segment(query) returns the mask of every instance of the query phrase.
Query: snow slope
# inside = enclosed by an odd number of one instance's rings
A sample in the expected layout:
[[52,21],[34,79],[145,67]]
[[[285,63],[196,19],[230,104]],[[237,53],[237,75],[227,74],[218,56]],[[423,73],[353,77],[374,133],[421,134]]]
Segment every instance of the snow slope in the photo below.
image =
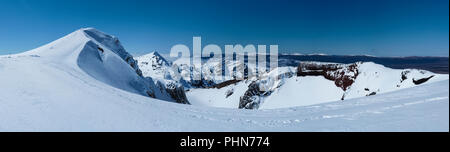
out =
[[364,63],[358,63],[358,71],[359,73],[354,83],[345,94],[346,99],[355,98],[365,96],[373,92],[377,93],[376,94],[389,92],[393,91],[413,87],[418,85],[413,82],[416,80],[432,77],[424,83],[428,83],[445,80],[449,80],[449,75],[445,74],[437,74],[427,71],[423,70],[411,69],[393,69],[385,67],[382,65],[376,64],[372,62],[366,62]]
[[233,85],[229,85],[223,88],[217,89],[219,88],[204,89],[198,88],[200,89],[192,89],[190,90],[186,93],[187,97],[191,104],[196,106],[211,107],[234,108],[235,110],[238,106],[239,108],[239,103],[240,97],[244,94],[247,89],[249,84],[244,82],[243,82]]
[[39,57],[23,56],[21,57],[0,57],[0,87],[0,131],[449,131],[449,91],[448,80],[426,84],[416,87],[369,97],[351,99],[344,102],[335,102],[310,106],[263,110],[254,110],[209,108],[164,102],[118,89],[91,78],[87,75],[74,70],[62,68],[58,65],[42,64]]
[[335,85],[332,81],[327,80],[322,77],[310,76],[305,77],[297,77],[291,78],[286,80],[285,84],[279,89],[278,89],[265,99],[267,101],[262,104],[261,105],[260,109],[270,109],[290,107],[319,104],[332,101],[336,101],[341,98],[344,91],[337,87]]
[[[328,81],[321,77],[296,77],[294,78],[286,79],[283,85],[278,89],[274,89],[274,92],[269,96],[265,98],[259,109],[272,109],[290,107],[310,105],[334,101],[339,100],[344,92],[340,88],[336,87],[332,81]],[[193,89],[186,93],[191,105],[211,107],[234,108],[238,108],[239,106],[240,97],[247,91],[250,81],[245,82],[241,82],[234,85],[230,85],[220,89],[215,88],[209,89]],[[318,86],[316,87],[302,87],[304,86]],[[227,97],[229,92],[233,92],[232,94]]]
[[[73,74],[80,73],[77,77],[83,77],[90,81],[94,79],[116,88],[146,96],[154,97],[160,99],[168,101],[174,101],[162,87],[156,86],[154,81],[150,78],[143,78],[142,73],[137,65],[137,63],[133,58],[122,46],[117,38],[104,33],[92,28],[83,28],[67,35],[61,38],[43,46],[20,54],[12,55],[7,57],[13,60],[20,60],[20,62],[30,62],[27,60],[35,60],[33,65],[18,68],[18,70],[24,70],[32,68],[37,70],[41,67],[50,66]],[[32,73],[28,76],[34,76]]]
[[[186,93],[189,100],[193,100],[192,104],[197,105],[217,107],[254,109],[270,109],[312,105],[328,102],[336,102],[349,99],[381,94],[398,90],[414,87],[423,84],[415,84],[414,81],[429,78],[424,84],[450,79],[447,74],[436,74],[428,71],[413,69],[392,69],[370,62],[360,62],[352,64],[342,64],[318,62],[306,62],[309,64],[324,66],[330,69],[334,67],[342,67],[342,69],[326,71],[328,74],[327,78],[321,75],[314,75],[298,76],[296,72],[297,68],[291,67],[280,67],[269,73],[265,74],[259,79],[251,79],[237,83],[237,84],[218,89],[217,88],[209,89],[193,89]],[[341,84],[341,81],[336,81],[329,80],[343,78],[340,76],[348,76],[348,79],[354,81],[347,87],[338,87],[337,84]],[[254,89],[251,83],[256,83],[259,88],[266,88],[267,91],[258,93],[258,89]],[[353,70],[349,70],[348,67],[353,67]],[[305,70],[304,74],[311,71]],[[229,96],[229,92],[234,93]],[[203,98],[206,96],[211,98]],[[274,72],[275,70],[279,73]]]
[[[436,81],[413,87],[362,98],[349,99],[342,102],[333,102],[308,106],[273,109],[249,110],[195,106],[182,104],[178,104],[148,97],[146,91],[154,91],[156,96],[160,88],[153,88],[152,83],[143,84],[139,82],[150,82],[139,75],[137,66],[132,66],[133,60],[127,58],[126,52],[121,52],[116,45],[110,46],[115,43],[114,38],[96,33],[94,37],[85,31],[99,32],[93,29],[81,29],[65,37],[37,49],[17,55],[0,56],[0,131],[444,131],[449,132],[449,79]],[[240,90],[235,89],[235,93]]]

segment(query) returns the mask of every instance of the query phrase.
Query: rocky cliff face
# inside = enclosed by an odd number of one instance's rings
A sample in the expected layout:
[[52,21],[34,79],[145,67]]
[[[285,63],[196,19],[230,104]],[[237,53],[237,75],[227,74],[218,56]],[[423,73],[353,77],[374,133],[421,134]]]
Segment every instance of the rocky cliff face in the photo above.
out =
[[320,63],[314,62],[305,62],[299,64],[297,70],[297,76],[322,76],[327,79],[335,82],[336,86],[341,88],[345,91],[352,85],[358,75],[357,63],[349,64]]
[[159,92],[169,99],[175,102],[185,104],[190,104],[186,96],[185,91],[183,84],[184,81],[180,78],[176,79],[174,75],[174,71],[172,71],[171,62],[168,61],[157,52],[153,52],[151,53],[137,58],[139,67],[143,69],[143,76],[149,79],[153,79],[157,88],[159,88]]
[[250,69],[249,69],[248,65],[243,63],[239,61],[232,61],[232,59],[224,59],[220,60],[211,59],[207,60],[203,60],[204,64],[200,67],[199,65],[189,65],[184,63],[187,61],[180,61],[178,60],[173,63],[176,65],[178,73],[182,76],[183,80],[187,82],[190,85],[187,87],[198,88],[212,88],[223,87],[230,84],[230,83],[234,83],[238,80],[246,79],[250,76],[248,74]]
[[264,102],[263,98],[269,96],[277,89],[285,83],[285,79],[291,78],[295,75],[293,71],[292,71],[288,68],[278,68],[269,73],[261,75],[261,77],[257,78],[253,77],[254,79],[248,86],[248,88],[244,95],[240,97],[239,106],[238,108],[243,109],[258,109],[260,105]]
[[238,108],[241,109],[258,109],[260,104],[262,103],[262,98],[270,95],[272,91],[270,90],[261,90],[259,84],[262,82],[258,81],[254,81],[248,86],[248,90],[245,93],[240,99],[239,106]]
[[164,81],[158,81],[157,83],[157,87],[160,88],[160,91],[167,94],[168,96],[169,97],[175,101],[175,102],[185,104],[190,104],[186,96],[185,91],[183,86],[178,83],[174,81],[168,80]]
[[[122,45],[117,37],[106,34],[92,28],[85,28],[87,29],[83,30],[86,34],[88,36],[98,43],[102,44],[103,46],[108,48],[112,51],[119,56],[132,67],[139,76],[142,76],[142,72],[139,68],[137,62],[133,57],[133,56],[126,51]],[[98,48],[99,51],[104,52],[103,48],[99,47]]]
[[[240,78],[247,79],[248,77],[249,69],[247,65],[239,61],[233,61],[229,59],[215,60],[217,59],[203,59],[203,65],[193,65],[189,64],[190,60],[189,58],[181,58],[173,62],[169,62],[156,52],[154,52],[149,54],[141,56],[137,58],[139,66],[142,70],[145,77],[149,77],[161,79],[166,80],[173,80],[183,85],[186,90],[200,88],[221,88],[225,86],[239,82]],[[225,75],[225,73],[230,74],[232,75]]]

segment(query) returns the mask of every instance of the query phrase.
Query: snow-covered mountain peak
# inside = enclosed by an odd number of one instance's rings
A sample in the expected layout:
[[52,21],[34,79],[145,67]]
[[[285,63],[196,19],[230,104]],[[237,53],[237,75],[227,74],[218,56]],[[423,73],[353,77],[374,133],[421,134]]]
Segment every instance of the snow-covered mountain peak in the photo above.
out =
[[174,91],[173,88],[166,88],[166,85],[159,85],[150,77],[143,77],[142,72],[138,66],[137,62],[132,55],[128,53],[122,45],[117,37],[110,35],[93,28],[82,28],[71,33],[61,38],[43,46],[24,53],[15,55],[17,57],[38,57],[36,62],[42,62],[46,65],[56,66],[60,69],[82,73],[83,77],[88,77],[88,79],[97,80],[115,88],[142,95],[163,100],[184,103],[188,103],[186,99],[181,99],[185,96],[182,88],[176,88]]
[[135,58],[139,61],[138,64],[143,70],[143,76],[148,77],[166,79],[164,78],[170,77],[170,71],[171,63],[169,62],[157,52],[154,52]]
[[155,81],[156,85],[162,88],[165,88],[165,91],[173,98],[178,102],[184,103],[188,103],[186,96],[185,97],[184,87],[188,86],[181,77],[177,76],[172,69],[171,66],[172,63],[169,62],[157,52],[153,52],[136,58],[138,62],[139,67],[141,67],[143,72],[142,73],[144,77],[153,79]]
[[94,42],[101,49],[107,49],[113,52],[119,56],[124,59],[131,56],[124,48],[120,43],[119,39],[117,37],[109,35],[94,28],[81,28],[65,36],[54,41],[32,50],[19,54],[17,55],[28,55],[33,54],[45,56],[54,56],[52,57],[60,56],[64,56],[70,54],[76,55],[81,50],[76,47],[82,47],[86,45],[90,41]]
[[151,64],[161,66],[171,66],[171,63],[167,61],[164,57],[159,54],[158,52],[154,51],[154,52],[138,57],[140,61],[146,64]]

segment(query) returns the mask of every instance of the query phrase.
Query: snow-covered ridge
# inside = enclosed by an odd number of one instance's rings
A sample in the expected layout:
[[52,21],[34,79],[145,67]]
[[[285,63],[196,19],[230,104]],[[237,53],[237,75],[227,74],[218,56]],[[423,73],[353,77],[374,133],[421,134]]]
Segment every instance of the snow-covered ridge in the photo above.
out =
[[144,78],[136,60],[124,48],[117,37],[106,34],[93,28],[83,28],[71,33],[64,37],[38,48],[20,54],[14,55],[18,57],[23,56],[38,56],[46,62],[61,65],[74,70],[84,72],[96,80],[103,82],[116,88],[146,96],[160,99],[168,101],[174,101],[184,103],[188,103],[187,100],[179,101],[173,98],[167,90],[164,85],[154,85],[158,82],[154,82],[152,78]]

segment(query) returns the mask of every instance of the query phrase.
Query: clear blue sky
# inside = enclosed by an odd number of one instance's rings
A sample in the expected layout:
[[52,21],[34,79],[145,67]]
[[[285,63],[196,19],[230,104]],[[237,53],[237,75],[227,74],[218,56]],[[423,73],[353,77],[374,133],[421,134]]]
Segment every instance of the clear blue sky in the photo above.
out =
[[341,54],[367,54],[381,56],[448,56],[449,46],[449,0],[443,0],[297,0],[247,1],[232,0],[228,1],[222,0],[196,1],[186,0],[170,1],[98,0],[1,0],[0,5],[0,54],[17,53],[32,49],[52,41],[83,27],[93,27],[105,32],[118,36],[127,50],[135,55],[156,50],[166,54],[174,44],[192,44],[192,36],[202,36],[202,44],[212,43],[222,45],[227,44],[278,44],[281,52],[312,53]]

